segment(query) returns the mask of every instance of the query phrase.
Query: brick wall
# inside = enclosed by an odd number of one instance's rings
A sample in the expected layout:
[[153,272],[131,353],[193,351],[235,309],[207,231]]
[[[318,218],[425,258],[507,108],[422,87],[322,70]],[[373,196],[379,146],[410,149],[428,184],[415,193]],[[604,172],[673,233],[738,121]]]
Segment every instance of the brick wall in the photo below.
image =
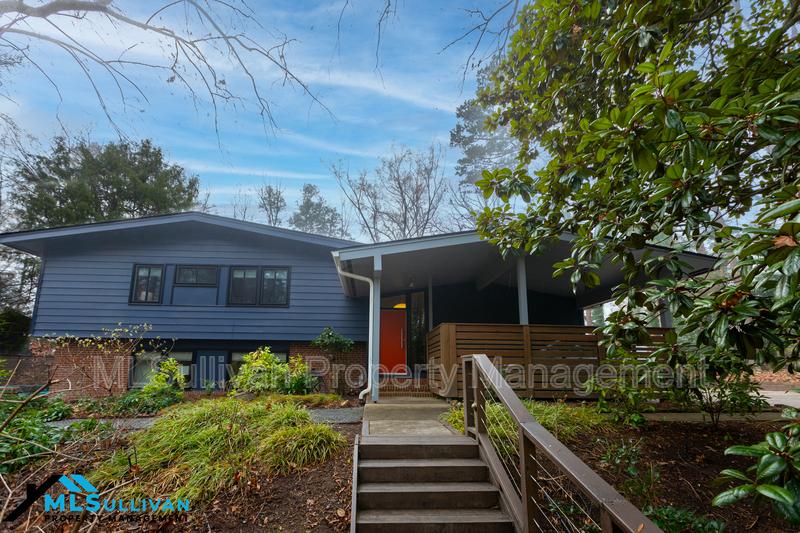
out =
[[356,395],[365,387],[367,380],[367,348],[365,342],[356,342],[350,352],[338,354],[331,358],[323,351],[307,342],[291,342],[289,346],[289,356],[300,355],[310,366],[312,373],[321,377],[322,383],[320,388],[321,392],[334,392],[349,396]]
[[73,399],[85,397],[101,397],[123,394],[128,388],[129,372],[132,358],[131,349],[123,343],[101,347],[86,340],[52,341],[45,339],[34,339],[31,343],[32,358],[50,366],[49,372],[58,383],[54,384],[51,390],[58,392],[60,396],[66,399]]

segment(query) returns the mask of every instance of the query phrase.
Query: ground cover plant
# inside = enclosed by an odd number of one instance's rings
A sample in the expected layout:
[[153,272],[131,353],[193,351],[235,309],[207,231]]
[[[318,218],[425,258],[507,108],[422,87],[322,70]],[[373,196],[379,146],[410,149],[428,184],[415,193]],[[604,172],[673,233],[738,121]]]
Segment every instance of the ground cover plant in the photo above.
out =
[[[521,400],[526,408],[542,426],[563,441],[568,441],[583,435],[596,435],[609,428],[611,424],[607,416],[600,412],[596,406],[588,404],[576,404],[564,402],[549,402],[530,400]],[[489,433],[496,439],[516,438],[516,430],[510,417],[505,408],[500,403],[488,403],[486,407],[486,415]],[[445,415],[445,421],[460,432],[464,432],[463,404],[457,402],[452,404],[450,409]]]
[[155,494],[177,498],[189,498],[193,501],[208,501],[221,492],[248,480],[259,467],[275,474],[285,473],[324,461],[341,449],[346,440],[329,426],[312,422],[306,409],[293,403],[278,403],[222,398],[178,405],[167,412],[151,427],[131,437],[130,448],[117,452],[92,474],[92,480],[104,486],[114,486],[136,477],[136,482],[125,486],[120,493],[134,496]]
[[[28,402],[29,396],[13,394],[0,397],[0,418],[4,426],[0,434],[0,474],[16,471],[31,463],[48,456],[61,444],[78,439],[85,433],[106,429],[96,423],[75,423],[64,428],[54,427],[48,423],[69,418],[73,412],[71,406],[59,398],[52,398],[43,395],[34,397]],[[16,410],[24,401],[28,401],[20,410]]]

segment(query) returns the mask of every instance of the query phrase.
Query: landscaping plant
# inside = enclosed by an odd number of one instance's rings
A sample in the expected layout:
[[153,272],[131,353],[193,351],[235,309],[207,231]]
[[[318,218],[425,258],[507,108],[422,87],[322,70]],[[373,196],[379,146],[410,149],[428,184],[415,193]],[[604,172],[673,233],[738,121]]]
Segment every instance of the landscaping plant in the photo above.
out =
[[345,439],[329,426],[313,423],[305,408],[289,403],[272,403],[264,401],[245,401],[234,398],[206,399],[176,407],[157,420],[153,426],[133,436],[129,449],[118,451],[91,476],[92,480],[105,486],[114,486],[137,477],[135,483],[125,486],[120,493],[132,496],[159,495],[203,501],[210,501],[221,491],[240,483],[246,483],[262,465],[266,472],[284,473],[326,460],[343,446]]
[[151,374],[147,383],[139,390],[132,390],[119,397],[104,403],[110,410],[110,414],[117,416],[126,416],[146,414],[154,414],[167,407],[182,401],[184,395],[185,379],[181,371],[180,365],[173,357],[160,362],[158,371]]
[[723,521],[715,520],[702,516],[696,514],[689,510],[680,508],[670,507],[649,507],[644,510],[646,515],[659,527],[666,533],[722,533],[725,529],[725,524]]
[[[674,367],[686,364],[701,369],[708,381],[722,383],[741,372],[752,373],[753,363],[794,372],[800,359],[800,42],[795,35],[800,13],[799,0],[752,0],[744,9],[739,2],[707,0],[686,1],[658,0],[621,2],[556,0],[536,1],[522,7],[505,54],[478,100],[493,111],[489,127],[507,127],[521,145],[515,168],[486,169],[478,183],[486,196],[499,200],[479,214],[478,230],[507,256],[517,250],[537,254],[570,234],[570,249],[554,266],[555,274],[567,276],[576,291],[590,291],[601,284],[602,265],[610,261],[621,266],[624,278],[612,290],[617,309],[608,316],[602,331],[608,356],[652,343],[646,327],[668,309],[679,328],[651,358]],[[698,273],[679,257],[679,252],[706,251],[721,257],[716,272]],[[753,487],[724,496],[753,493],[783,462],[767,458]],[[777,498],[775,510],[789,509],[783,490],[760,489]],[[794,468],[786,458],[781,477]],[[653,244],[672,246],[654,253]]]
[[787,409],[782,415],[792,422],[785,425],[781,431],[768,433],[763,442],[753,445],[738,445],[727,448],[725,454],[752,457],[756,462],[745,472],[734,469],[726,469],[721,472],[722,478],[733,481],[739,484],[717,495],[713,501],[714,505],[728,505],[752,496],[757,501],[768,501],[776,513],[792,524],[800,525],[800,416],[796,409]]
[[307,394],[313,391],[318,383],[318,379],[310,373],[308,365],[298,356],[292,356],[287,364],[282,362],[271,352],[270,347],[263,347],[244,355],[242,364],[238,372],[232,379],[233,393],[268,394],[272,393],[287,394]]

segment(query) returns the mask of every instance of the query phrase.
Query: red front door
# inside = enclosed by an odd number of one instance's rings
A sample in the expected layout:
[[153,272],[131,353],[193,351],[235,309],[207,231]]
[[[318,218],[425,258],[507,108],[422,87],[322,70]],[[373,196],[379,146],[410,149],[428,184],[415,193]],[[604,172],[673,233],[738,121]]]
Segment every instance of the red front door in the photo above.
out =
[[380,356],[381,372],[394,374],[401,373],[407,373],[406,362],[406,310],[402,309],[382,309],[380,320]]

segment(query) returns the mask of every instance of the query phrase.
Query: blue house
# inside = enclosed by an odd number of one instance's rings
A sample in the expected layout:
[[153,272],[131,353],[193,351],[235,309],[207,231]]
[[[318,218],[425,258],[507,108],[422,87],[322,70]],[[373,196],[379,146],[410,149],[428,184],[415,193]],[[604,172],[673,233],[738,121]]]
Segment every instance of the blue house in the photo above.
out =
[[[222,386],[247,352],[265,344],[281,357],[322,355],[309,343],[327,326],[355,341],[356,349],[340,363],[363,368],[363,392],[377,402],[382,376],[422,377],[423,386],[444,397],[457,394],[456,383],[443,384],[449,368],[458,368],[458,357],[466,353],[486,353],[532,362],[541,331],[565,332],[546,341],[551,348],[556,342],[578,362],[575,332],[588,337],[593,328],[586,324],[584,310],[610,299],[612,288],[623,279],[618,267],[609,262],[600,268],[602,286],[574,291],[566,279],[552,277],[552,264],[569,252],[570,238],[566,236],[541,255],[501,257],[496,248],[471,231],[368,245],[202,213],[186,213],[3,234],[0,243],[40,257],[42,268],[32,322],[33,340],[67,335],[86,339],[122,325],[148,325],[145,338],[169,340],[171,355],[181,362],[192,387]],[[141,384],[159,352],[145,350],[140,354],[118,353],[116,392]],[[68,352],[47,353],[57,366],[68,358],[73,396],[93,394],[81,376],[98,363],[97,354],[71,347]],[[690,276],[710,270],[715,259],[701,254],[682,254]],[[671,250],[653,246],[649,253],[668,254]],[[661,326],[672,326],[666,314],[661,317]]]

